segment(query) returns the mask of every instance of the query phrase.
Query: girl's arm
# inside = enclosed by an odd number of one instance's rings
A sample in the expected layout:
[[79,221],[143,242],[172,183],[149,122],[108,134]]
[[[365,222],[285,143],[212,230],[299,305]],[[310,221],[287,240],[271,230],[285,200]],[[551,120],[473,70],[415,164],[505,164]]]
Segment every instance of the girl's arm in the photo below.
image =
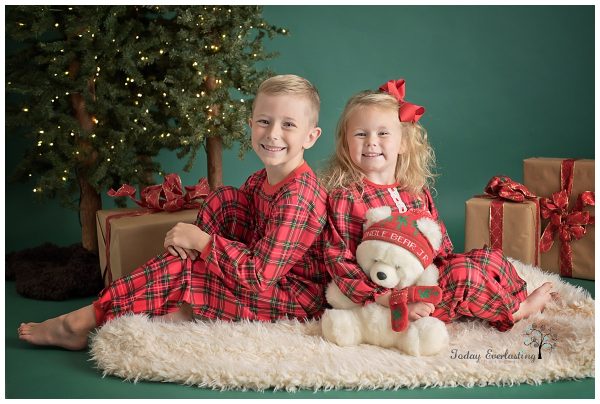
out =
[[362,237],[362,229],[364,218],[352,213],[353,201],[336,193],[331,193],[328,203],[328,212],[331,235],[327,247],[324,252],[327,268],[332,278],[343,294],[355,303],[362,304],[381,300],[384,304],[389,290],[379,286],[372,282],[358,264],[355,256],[356,248]]
[[201,252],[201,258],[205,260],[208,269],[219,277],[232,280],[246,288],[257,292],[266,290],[275,284],[299,261],[318,238],[326,222],[326,194],[317,184],[312,187],[303,184],[301,188],[296,181],[290,185],[289,192],[285,192],[280,200],[276,201],[270,213],[263,237],[251,246],[227,239],[217,234],[211,235],[207,246]]
[[438,221],[440,225],[443,237],[442,240],[442,245],[439,253],[437,258],[443,258],[452,253],[453,249],[453,245],[449,236],[445,225],[442,220],[439,219],[439,213],[435,205],[432,197],[430,191],[426,188],[424,188],[423,191],[426,197],[427,203],[427,207],[429,211],[432,215],[434,219]]

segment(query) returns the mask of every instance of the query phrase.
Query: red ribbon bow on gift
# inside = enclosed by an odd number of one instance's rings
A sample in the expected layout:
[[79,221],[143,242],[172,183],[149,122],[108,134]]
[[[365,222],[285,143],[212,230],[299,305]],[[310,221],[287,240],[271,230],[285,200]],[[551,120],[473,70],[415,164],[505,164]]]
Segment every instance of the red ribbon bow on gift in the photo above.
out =
[[399,102],[399,118],[401,122],[407,122],[416,123],[425,112],[425,108],[405,101],[405,79],[401,79],[397,80],[391,80],[380,86],[378,89],[395,97]]
[[[490,180],[484,190],[485,194],[480,196],[494,199],[490,205],[490,219],[489,224],[490,244],[492,248],[502,249],[503,227],[503,207],[504,201],[509,201],[521,203],[527,200],[531,200],[535,202],[537,211],[536,218],[536,232],[539,232],[539,216],[540,208],[538,199],[526,186],[513,180],[506,176],[493,176]],[[534,265],[538,265],[539,256],[537,242],[536,240],[536,246]],[[537,233],[535,238],[539,237],[539,233]]]
[[586,206],[595,206],[595,191],[585,191],[579,195],[573,209],[569,212],[568,208],[569,198],[572,190],[574,159],[567,159],[561,163],[561,190],[553,194],[551,198],[542,198],[540,203],[542,217],[550,220],[543,232],[540,242],[540,251],[545,252],[550,250],[553,244],[556,233],[561,241],[560,260],[561,276],[572,276],[572,250],[570,242],[575,239],[581,239],[586,233],[586,225],[595,223],[595,218],[582,209]]
[[127,196],[131,198],[135,203],[141,207],[157,211],[160,210],[171,212],[186,209],[198,208],[200,204],[196,199],[207,196],[210,190],[207,179],[202,177],[195,186],[185,186],[185,194],[183,191],[182,183],[179,175],[173,173],[165,176],[162,185],[154,185],[143,188],[140,193],[141,199],[139,200],[135,199],[136,190],[132,185],[124,184],[116,191],[112,189],[108,191],[108,195],[112,197],[120,197]]
[[531,199],[537,197],[522,184],[517,182],[506,176],[494,176],[488,183],[484,190],[485,193],[493,197],[516,202],[522,202],[526,199]]

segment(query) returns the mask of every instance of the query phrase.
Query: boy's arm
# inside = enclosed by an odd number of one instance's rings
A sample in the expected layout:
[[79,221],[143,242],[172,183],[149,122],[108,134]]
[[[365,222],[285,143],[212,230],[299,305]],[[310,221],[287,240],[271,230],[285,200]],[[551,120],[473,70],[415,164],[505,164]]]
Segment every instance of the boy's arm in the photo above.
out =
[[443,236],[442,241],[442,245],[439,253],[437,258],[439,257],[443,258],[452,253],[453,249],[453,245],[449,236],[445,225],[443,221],[439,219],[439,213],[434,203],[432,196],[430,192],[427,188],[422,189],[427,199],[427,207],[433,218],[439,222]]
[[328,270],[332,278],[343,294],[355,303],[360,304],[369,303],[387,294],[389,290],[379,286],[372,282],[358,264],[355,255],[356,249],[362,235],[362,219],[352,216],[352,201],[334,196],[329,199],[328,208],[331,236],[324,253]]
[[[201,256],[207,264],[208,269],[219,277],[233,280],[248,289],[255,291],[264,291],[275,284],[301,259],[316,240],[322,231],[326,221],[326,212],[325,197],[324,193],[315,197],[306,198],[290,196],[273,207],[263,237],[251,247],[240,242],[232,241],[216,234],[211,235],[211,239],[206,248],[202,251]],[[317,193],[320,189],[316,189],[309,192]]]

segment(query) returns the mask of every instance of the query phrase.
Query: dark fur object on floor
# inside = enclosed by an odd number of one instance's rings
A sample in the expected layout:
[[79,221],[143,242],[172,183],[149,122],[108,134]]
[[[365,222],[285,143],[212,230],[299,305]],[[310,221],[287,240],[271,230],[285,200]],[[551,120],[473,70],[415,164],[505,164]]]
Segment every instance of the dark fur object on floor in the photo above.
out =
[[103,283],[97,254],[86,250],[79,243],[66,247],[59,247],[50,243],[46,243],[40,246],[6,254],[6,280],[16,280],[16,286],[17,292],[26,297],[44,300],[63,300],[71,298],[91,296],[97,294],[103,287]]

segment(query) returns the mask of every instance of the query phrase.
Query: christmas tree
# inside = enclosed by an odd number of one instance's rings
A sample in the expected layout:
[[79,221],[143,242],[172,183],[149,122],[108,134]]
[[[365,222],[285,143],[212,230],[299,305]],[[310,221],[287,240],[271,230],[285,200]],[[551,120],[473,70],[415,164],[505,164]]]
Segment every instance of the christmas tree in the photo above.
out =
[[161,149],[175,150],[179,158],[188,157],[184,170],[190,170],[201,147],[206,149],[210,188],[221,185],[221,146],[228,148],[239,142],[241,155],[251,147],[245,126],[254,94],[259,83],[273,73],[255,67],[256,63],[274,56],[263,49],[263,38],[287,34],[286,30],[269,24],[261,17],[262,9],[258,6],[6,6],[6,31],[9,38],[23,44],[6,61],[6,92],[15,101],[7,103],[6,124],[9,134],[11,128],[25,127],[31,145],[15,173],[17,178],[35,180],[34,194],[44,197],[58,198],[68,206],[77,207],[75,201],[78,194],[83,246],[89,250],[96,250],[95,211],[101,208],[100,193],[124,183],[146,185],[153,182],[153,173],[161,173],[160,164],[154,160]]

